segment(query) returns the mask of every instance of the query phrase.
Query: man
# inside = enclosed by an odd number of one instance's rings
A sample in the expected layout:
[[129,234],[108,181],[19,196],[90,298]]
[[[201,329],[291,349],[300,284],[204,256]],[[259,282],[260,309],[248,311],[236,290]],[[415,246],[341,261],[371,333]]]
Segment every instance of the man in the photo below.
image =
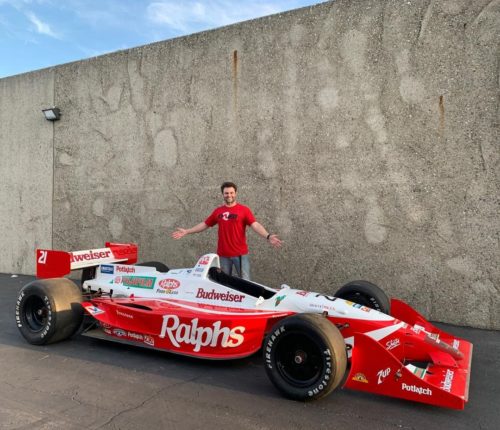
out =
[[237,186],[231,182],[224,182],[221,187],[221,191],[223,196],[224,204],[214,210],[210,216],[203,222],[189,229],[178,228],[172,234],[173,239],[179,239],[188,234],[199,233],[218,223],[218,243],[217,252],[220,258],[221,267],[224,272],[231,276],[233,265],[239,277],[250,280],[250,264],[248,254],[248,248],[246,238],[246,227],[249,226],[258,234],[269,242],[271,246],[277,248],[281,246],[282,242],[276,234],[270,234],[260,223],[256,221],[252,211],[246,206],[237,203]]

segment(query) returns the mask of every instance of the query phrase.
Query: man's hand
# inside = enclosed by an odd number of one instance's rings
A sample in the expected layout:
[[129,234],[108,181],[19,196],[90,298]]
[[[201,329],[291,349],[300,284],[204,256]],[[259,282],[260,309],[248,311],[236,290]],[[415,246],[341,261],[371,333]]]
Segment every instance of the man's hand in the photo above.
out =
[[278,237],[276,234],[271,234],[268,240],[271,245],[276,248],[278,248],[282,246],[282,242]]
[[177,228],[171,235],[173,239],[179,239],[185,236],[185,235],[197,233],[201,232],[209,228],[208,225],[203,222],[189,229],[185,229],[178,227]]
[[258,222],[256,221],[249,226],[258,234],[262,237],[266,239],[273,247],[277,248],[281,247],[282,243],[282,242],[278,237],[276,234],[271,234]]
[[177,240],[183,237],[187,234],[188,234],[187,230],[179,227],[171,234],[172,238]]

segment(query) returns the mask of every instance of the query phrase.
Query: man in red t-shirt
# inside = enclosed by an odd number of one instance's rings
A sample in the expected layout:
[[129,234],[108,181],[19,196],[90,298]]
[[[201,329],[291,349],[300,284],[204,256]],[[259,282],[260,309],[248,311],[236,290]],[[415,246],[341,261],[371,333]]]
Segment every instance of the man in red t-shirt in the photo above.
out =
[[203,222],[189,229],[178,228],[172,234],[173,239],[179,239],[188,234],[199,233],[214,225],[218,224],[218,242],[217,253],[220,258],[221,267],[224,272],[231,275],[233,266],[240,277],[244,279],[250,279],[250,265],[248,255],[248,246],[246,240],[246,227],[249,226],[258,234],[269,242],[274,247],[279,248],[282,243],[276,234],[270,234],[260,223],[256,221],[252,211],[247,207],[236,202],[237,190],[237,186],[231,182],[224,182],[221,187],[222,194],[224,199],[224,205],[216,208],[208,218]]

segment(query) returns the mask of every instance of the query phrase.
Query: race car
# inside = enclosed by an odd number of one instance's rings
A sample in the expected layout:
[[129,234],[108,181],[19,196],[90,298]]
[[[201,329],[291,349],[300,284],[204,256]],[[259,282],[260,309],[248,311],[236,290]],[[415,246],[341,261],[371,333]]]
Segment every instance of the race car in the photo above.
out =
[[[265,369],[270,380],[283,395],[294,400],[309,400],[321,398],[339,386],[456,409],[463,409],[468,400],[469,380],[473,347],[471,343],[440,330],[402,300],[389,300],[381,289],[367,281],[351,281],[331,295],[282,286],[274,288],[228,275],[221,271],[219,257],[215,254],[202,255],[193,268],[170,270],[164,263],[154,262],[137,264],[137,245],[106,243],[105,248],[70,252],[41,249],[36,250],[38,279],[24,286],[19,293],[16,305],[16,322],[21,333],[30,344],[43,345],[66,339],[76,333],[205,359],[237,359],[262,351]],[[64,276],[77,269],[83,269],[81,286]]]

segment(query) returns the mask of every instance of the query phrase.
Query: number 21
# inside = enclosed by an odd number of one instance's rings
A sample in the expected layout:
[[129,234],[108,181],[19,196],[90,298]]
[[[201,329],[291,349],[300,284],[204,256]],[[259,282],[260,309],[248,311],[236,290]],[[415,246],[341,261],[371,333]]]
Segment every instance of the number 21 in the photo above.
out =
[[38,263],[41,264],[46,264],[46,263],[48,252],[44,250],[41,250],[40,253],[38,260]]

